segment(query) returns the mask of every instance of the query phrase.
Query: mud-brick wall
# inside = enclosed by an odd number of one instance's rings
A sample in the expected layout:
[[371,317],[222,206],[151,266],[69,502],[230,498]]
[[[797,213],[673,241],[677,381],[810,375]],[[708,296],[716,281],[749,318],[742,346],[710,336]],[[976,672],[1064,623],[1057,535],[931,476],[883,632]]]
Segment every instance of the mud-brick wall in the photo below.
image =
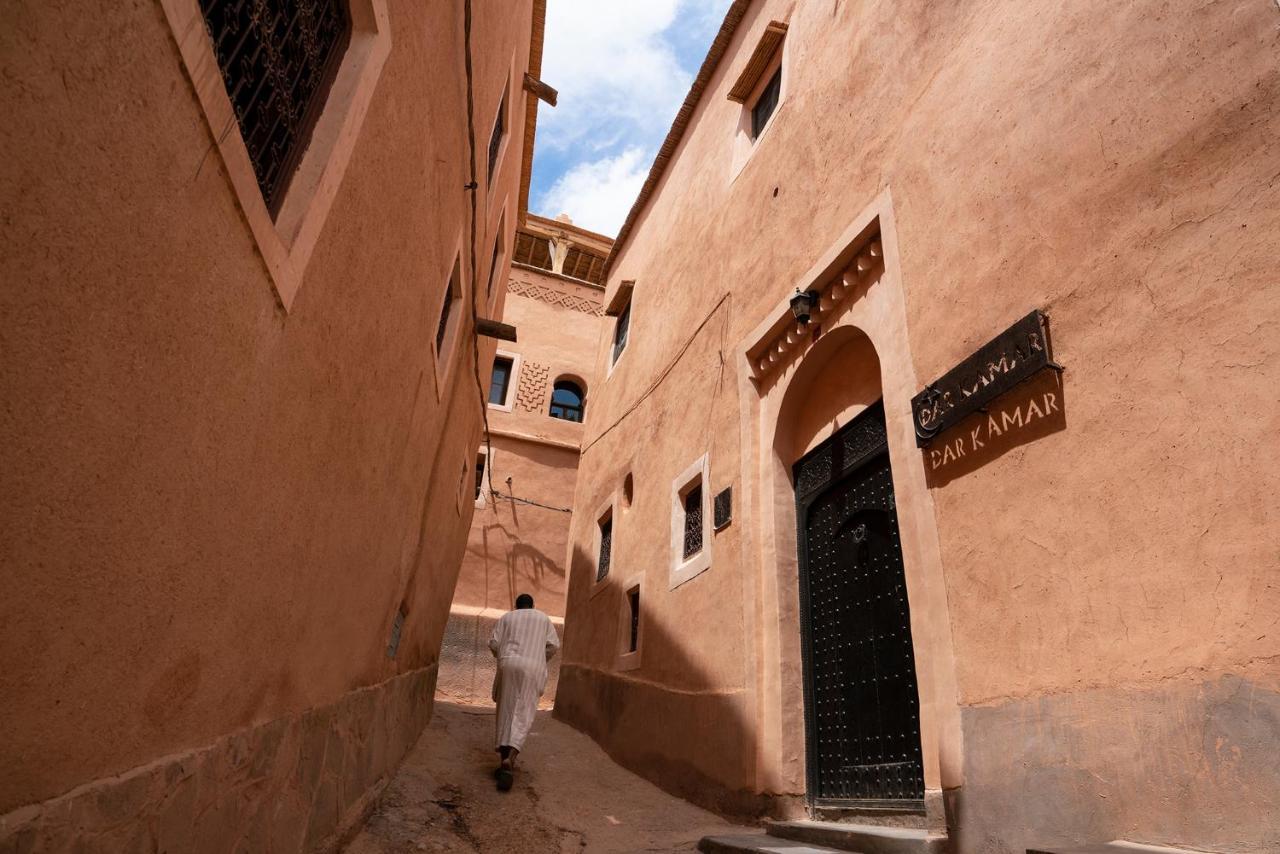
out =
[[[4,221],[0,239],[0,472],[0,850],[121,850],[135,845],[187,850],[295,851],[320,845],[352,821],[416,738],[429,717],[440,641],[472,510],[468,489],[480,419],[470,331],[467,104],[462,3],[386,2],[390,50],[301,285],[287,312],[282,308],[219,154],[212,130],[191,85],[161,2],[48,4],[9,2],[0,39]],[[526,98],[517,81],[529,65],[533,2],[475,5],[474,98],[480,150],[506,91],[510,139],[478,202],[477,257],[488,258],[499,222],[516,220]],[[454,349],[437,360],[431,348],[450,271],[460,255],[465,283]],[[404,614],[395,657],[387,649],[399,612]],[[482,346],[480,374],[487,375],[493,350]]]

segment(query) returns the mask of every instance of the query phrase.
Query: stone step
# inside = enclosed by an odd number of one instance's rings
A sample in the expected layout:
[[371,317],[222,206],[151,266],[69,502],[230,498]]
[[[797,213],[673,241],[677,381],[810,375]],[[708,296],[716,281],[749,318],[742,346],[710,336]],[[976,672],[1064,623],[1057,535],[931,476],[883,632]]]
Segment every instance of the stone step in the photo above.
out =
[[792,840],[782,839],[762,832],[753,834],[702,837],[696,849],[705,854],[844,854],[839,850]]
[[1199,849],[1195,850],[1152,845],[1117,840],[1109,842],[1088,844],[1080,846],[1029,847],[1026,854],[1213,854]]
[[945,834],[932,833],[924,829],[836,822],[798,820],[766,822],[767,832],[773,836],[858,854],[943,854],[947,850],[948,838]]

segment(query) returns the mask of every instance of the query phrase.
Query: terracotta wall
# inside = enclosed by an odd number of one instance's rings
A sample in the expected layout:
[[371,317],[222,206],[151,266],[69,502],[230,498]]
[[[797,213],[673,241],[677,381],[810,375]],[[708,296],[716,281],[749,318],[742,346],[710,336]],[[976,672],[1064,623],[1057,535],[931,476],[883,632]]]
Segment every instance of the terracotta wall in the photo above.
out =
[[[585,420],[589,424],[594,414],[596,350],[603,321],[602,288],[524,266],[512,268],[503,319],[517,328],[518,342],[501,342],[501,352],[515,362],[506,404],[487,408],[491,443],[478,446],[490,467],[477,500],[446,633],[438,691],[444,696],[460,700],[488,701],[494,666],[487,645],[494,621],[513,606],[517,595],[529,592],[538,608],[563,623],[569,522],[576,483],[579,447],[585,426],[548,415],[553,384],[562,376],[579,382],[586,393]],[[559,658],[552,661],[546,701],[554,697]]]
[[[441,637],[472,512],[471,469],[480,422],[467,287],[449,369],[437,371],[432,346],[446,283],[457,253],[469,280],[468,150],[462,5],[390,0],[391,48],[313,256],[288,313],[279,304],[160,5],[11,3],[0,45],[5,79],[0,177],[5,201],[0,297],[5,358],[0,361],[0,470],[5,471],[0,514],[0,848],[123,850],[141,839],[177,851],[199,838],[213,849],[298,850],[320,846],[355,818],[427,722]],[[476,255],[483,272],[502,212],[510,225],[517,214],[526,98],[518,82],[529,65],[533,1],[476,5],[473,33],[475,110],[481,174]],[[491,181],[483,173],[488,131],[509,80],[513,99],[504,154]],[[393,620],[405,611],[397,655],[387,656]],[[480,374],[487,377],[494,346],[479,347]]]
[[[1280,247],[1280,204],[1274,141],[1280,131],[1279,11],[1262,0],[1188,8],[1154,1],[1129,4],[750,3],[653,196],[612,266],[608,292],[635,279],[630,346],[595,396],[575,499],[565,655],[556,714],[593,734],[616,757],[667,787],[712,803],[750,809],[754,794],[802,794],[804,756],[761,715],[800,679],[797,658],[766,655],[765,625],[794,618],[795,598],[744,549],[750,533],[740,519],[713,538],[710,570],[669,591],[671,480],[693,460],[709,452],[712,489],[759,497],[759,424],[745,417],[758,390],[737,355],[863,212],[882,199],[896,224],[893,288],[901,288],[903,335],[870,328],[905,345],[908,358],[881,362],[882,380],[923,387],[1032,308],[1048,311],[1063,375],[1064,427],[928,479],[923,518],[937,544],[943,589],[911,591],[939,602],[954,659],[928,665],[952,670],[961,725],[948,783],[950,828],[962,850],[1001,850],[1121,837],[1229,851],[1269,851],[1280,838],[1280,782],[1266,746],[1280,740],[1280,681],[1273,628],[1280,606],[1274,575],[1277,475],[1263,460],[1276,427],[1277,324],[1280,301],[1272,260]],[[770,19],[787,21],[782,105],[745,162],[734,142],[743,108],[724,97]],[[593,591],[593,512],[632,472],[636,499],[614,527],[614,576],[642,575],[642,664],[633,672],[617,668],[621,583]],[[761,609],[768,595],[788,614]]]

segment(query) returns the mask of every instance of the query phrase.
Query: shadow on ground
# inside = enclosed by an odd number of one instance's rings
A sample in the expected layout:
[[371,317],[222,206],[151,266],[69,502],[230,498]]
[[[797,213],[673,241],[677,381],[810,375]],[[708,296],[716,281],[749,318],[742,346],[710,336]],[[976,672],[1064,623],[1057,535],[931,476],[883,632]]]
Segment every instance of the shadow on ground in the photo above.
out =
[[590,738],[540,712],[518,767],[516,785],[509,794],[496,791],[491,774],[496,761],[492,746],[494,719],[492,708],[437,701],[432,721],[387,788],[369,821],[346,849],[346,854],[400,854],[404,852],[592,852],[692,852],[700,836],[736,829],[721,818],[670,795],[611,761]]

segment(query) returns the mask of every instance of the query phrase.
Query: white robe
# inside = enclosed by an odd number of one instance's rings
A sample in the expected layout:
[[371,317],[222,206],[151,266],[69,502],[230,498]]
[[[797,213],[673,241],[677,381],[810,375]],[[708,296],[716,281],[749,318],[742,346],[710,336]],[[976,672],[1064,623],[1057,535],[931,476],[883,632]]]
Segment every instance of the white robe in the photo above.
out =
[[520,750],[534,720],[538,701],[545,689],[547,680],[547,662],[560,647],[560,641],[549,617],[537,609],[517,609],[506,614],[498,620],[488,644],[498,661],[491,697],[497,705],[496,726],[496,743],[498,747],[507,746]]

